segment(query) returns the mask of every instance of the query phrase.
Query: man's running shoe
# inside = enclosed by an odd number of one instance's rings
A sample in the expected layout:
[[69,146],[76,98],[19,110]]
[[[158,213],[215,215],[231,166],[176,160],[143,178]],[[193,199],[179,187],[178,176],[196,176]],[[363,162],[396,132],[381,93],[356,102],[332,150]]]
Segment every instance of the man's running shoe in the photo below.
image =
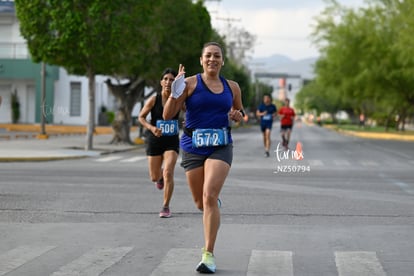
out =
[[159,181],[155,182],[156,187],[160,190],[162,190],[164,187],[164,181],[162,177]]
[[265,153],[265,157],[269,157],[270,156],[269,151],[266,151]]
[[202,259],[200,263],[198,265],[196,269],[199,273],[211,274],[215,273],[216,269],[215,261],[214,256],[211,252],[209,252],[203,248],[202,251]]
[[171,217],[171,213],[169,207],[163,207],[159,214],[159,217],[162,218],[167,218]]

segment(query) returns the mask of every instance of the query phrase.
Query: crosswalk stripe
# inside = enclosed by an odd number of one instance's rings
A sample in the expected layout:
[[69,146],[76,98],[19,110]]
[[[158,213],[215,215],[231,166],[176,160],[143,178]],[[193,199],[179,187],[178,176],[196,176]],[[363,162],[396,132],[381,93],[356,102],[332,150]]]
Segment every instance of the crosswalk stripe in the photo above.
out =
[[122,156],[107,156],[109,157],[105,157],[97,159],[95,160],[98,162],[107,162],[117,160],[123,158]]
[[291,251],[269,251],[257,250],[253,250],[249,261],[248,270],[246,276],[272,276],[276,275],[283,276],[293,276],[293,270],[292,255],[293,255]]
[[190,275],[194,275],[196,266],[201,256],[200,249],[176,248],[174,248],[169,250],[159,266],[151,273],[151,276],[179,275],[181,276]]
[[121,160],[120,162],[134,162],[143,160],[147,158],[148,157],[142,156],[138,156],[134,157],[126,159]]
[[60,268],[60,270],[53,273],[51,276],[71,276],[75,275],[92,276],[97,276],[110,267],[121,260],[125,255],[133,249],[132,247],[118,247],[116,248],[98,248],[90,251],[86,253],[77,259],[70,263]]
[[377,257],[375,252],[359,251],[352,252],[335,252],[335,260],[339,275],[340,276],[370,275],[371,276],[386,276],[386,275]]
[[0,275],[4,275],[24,264],[29,261],[36,258],[49,251],[55,248],[55,246],[22,246],[11,250],[4,254],[0,255]]

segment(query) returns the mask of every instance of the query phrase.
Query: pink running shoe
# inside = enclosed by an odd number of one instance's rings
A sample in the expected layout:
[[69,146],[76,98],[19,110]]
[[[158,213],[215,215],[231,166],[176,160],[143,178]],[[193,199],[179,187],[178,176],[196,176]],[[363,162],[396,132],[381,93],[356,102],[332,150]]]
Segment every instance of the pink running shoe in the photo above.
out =
[[169,207],[163,207],[159,214],[159,217],[162,218],[167,218],[171,217],[171,213]]
[[164,187],[164,181],[162,177],[159,181],[155,182],[156,187],[160,190],[162,190]]

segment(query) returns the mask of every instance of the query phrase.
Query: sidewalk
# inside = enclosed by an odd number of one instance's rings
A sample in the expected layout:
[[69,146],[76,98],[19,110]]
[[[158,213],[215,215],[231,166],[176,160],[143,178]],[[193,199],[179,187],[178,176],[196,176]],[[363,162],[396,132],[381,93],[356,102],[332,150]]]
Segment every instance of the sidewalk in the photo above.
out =
[[[110,144],[112,138],[112,134],[105,133],[101,134],[95,134],[93,137],[93,150],[85,150],[86,140],[86,134],[82,133],[73,133],[69,132],[50,135],[48,139],[36,139],[37,132],[10,132],[3,129],[0,134],[11,137],[7,139],[0,139],[0,162],[35,161],[45,161],[71,159],[102,155],[117,152],[127,151],[140,148],[144,145]],[[137,136],[135,131],[131,131],[131,135],[132,141]]]
[[392,140],[405,141],[414,142],[414,135],[405,133],[382,133],[378,132],[362,131],[355,131],[349,130],[335,129],[335,126],[329,125],[324,125],[325,128],[332,130],[345,135],[354,136],[362,138],[373,139]]

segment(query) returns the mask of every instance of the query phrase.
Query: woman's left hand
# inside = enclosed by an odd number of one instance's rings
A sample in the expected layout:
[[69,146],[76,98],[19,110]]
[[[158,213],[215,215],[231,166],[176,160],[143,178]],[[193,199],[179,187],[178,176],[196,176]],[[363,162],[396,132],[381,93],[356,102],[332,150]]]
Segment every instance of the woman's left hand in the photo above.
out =
[[243,117],[242,113],[238,110],[231,110],[229,113],[229,115],[230,119],[236,122],[240,122],[243,118]]

